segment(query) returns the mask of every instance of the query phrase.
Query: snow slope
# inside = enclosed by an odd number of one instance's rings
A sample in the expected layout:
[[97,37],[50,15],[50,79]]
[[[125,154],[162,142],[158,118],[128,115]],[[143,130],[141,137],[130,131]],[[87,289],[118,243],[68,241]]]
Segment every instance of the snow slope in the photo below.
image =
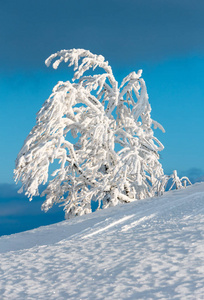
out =
[[204,183],[200,183],[183,190],[169,192],[159,198],[153,198],[111,208],[81,217],[29,231],[8,236],[0,237],[0,299],[44,299],[131,299],[204,299],[204,221],[203,217],[204,211]]

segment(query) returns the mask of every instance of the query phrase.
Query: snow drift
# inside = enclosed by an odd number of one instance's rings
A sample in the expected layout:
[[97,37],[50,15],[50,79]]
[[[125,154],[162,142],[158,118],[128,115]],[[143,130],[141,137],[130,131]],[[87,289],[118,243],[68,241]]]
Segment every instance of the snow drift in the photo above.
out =
[[0,289],[1,299],[111,299],[204,299],[204,247],[203,243],[204,229],[203,215],[204,211],[204,183],[200,183],[182,190],[165,193],[162,197],[151,198],[99,211],[92,214],[29,231],[8,236],[0,237]]

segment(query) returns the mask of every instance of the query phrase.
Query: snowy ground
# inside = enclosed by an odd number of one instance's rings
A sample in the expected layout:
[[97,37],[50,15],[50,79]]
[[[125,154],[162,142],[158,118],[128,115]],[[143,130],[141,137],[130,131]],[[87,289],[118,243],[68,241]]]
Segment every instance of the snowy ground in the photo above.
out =
[[11,299],[50,299],[112,299],[190,299],[204,299],[204,221],[203,217],[204,211],[204,183],[192,185],[184,190],[168,192],[163,197],[150,199],[120,206],[105,210],[81,217],[29,231],[8,236],[0,237],[0,299],[6,300]]

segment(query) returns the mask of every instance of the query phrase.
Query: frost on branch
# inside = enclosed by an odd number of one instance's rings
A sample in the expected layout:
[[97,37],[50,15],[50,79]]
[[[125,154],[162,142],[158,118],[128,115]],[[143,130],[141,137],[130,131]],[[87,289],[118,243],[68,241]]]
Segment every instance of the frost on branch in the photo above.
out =
[[[93,54],[89,51],[83,49],[61,50],[50,56],[45,62],[48,67],[52,63],[55,70],[61,62],[69,63],[69,66],[74,66],[74,73],[73,82],[58,82],[49,98],[38,113],[36,125],[29,134],[16,160],[16,168],[14,172],[16,181],[21,180],[22,184],[21,193],[23,189],[31,201],[33,196],[39,195],[39,186],[46,185],[41,195],[46,195],[46,199],[41,208],[46,211],[52,207],[54,203],[61,203],[64,207],[66,218],[77,215],[81,215],[91,212],[91,202],[95,200],[98,204],[98,208],[112,206],[122,203],[162,194],[165,189],[169,176],[164,175],[162,167],[159,161],[159,152],[164,148],[160,141],[155,137],[152,127],[165,131],[159,123],[151,119],[151,107],[149,103],[145,82],[141,77],[142,70],[130,73],[123,81],[119,88],[111,68],[103,56]],[[49,167],[54,161],[58,161],[58,168],[53,172],[51,181],[49,178]],[[182,187],[182,182],[175,173],[174,182],[178,188]],[[85,76],[84,72],[93,70],[92,75]],[[93,72],[97,68],[98,72]]]

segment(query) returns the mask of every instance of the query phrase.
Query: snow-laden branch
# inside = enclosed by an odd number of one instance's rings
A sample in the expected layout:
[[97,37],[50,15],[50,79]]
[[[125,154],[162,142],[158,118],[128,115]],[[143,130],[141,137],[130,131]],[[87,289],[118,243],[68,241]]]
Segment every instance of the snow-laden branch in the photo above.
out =
[[[62,61],[74,67],[73,83],[59,81],[37,115],[36,124],[28,136],[16,160],[16,168],[14,172],[16,182],[21,179],[22,185],[20,192],[24,190],[30,199],[34,196],[39,195],[39,186],[46,185],[41,195],[46,195],[46,199],[41,208],[47,211],[56,203],[61,203],[64,207],[66,218],[91,212],[91,201],[98,201],[98,208],[111,206],[161,194],[164,192],[169,177],[165,175],[159,160],[159,151],[163,150],[163,145],[154,135],[153,126],[160,129],[164,132],[162,125],[151,119],[151,108],[145,82],[141,77],[143,71],[133,72],[126,76],[119,87],[108,62],[100,55],[96,55],[84,49],[73,49],[71,50],[62,50],[50,56],[45,62],[48,67],[51,63],[56,70]],[[180,189],[186,182],[190,183],[187,178],[178,179],[178,175],[174,172],[173,183]],[[50,169],[54,162],[56,170],[50,174]],[[84,73],[89,70],[88,76]]]

